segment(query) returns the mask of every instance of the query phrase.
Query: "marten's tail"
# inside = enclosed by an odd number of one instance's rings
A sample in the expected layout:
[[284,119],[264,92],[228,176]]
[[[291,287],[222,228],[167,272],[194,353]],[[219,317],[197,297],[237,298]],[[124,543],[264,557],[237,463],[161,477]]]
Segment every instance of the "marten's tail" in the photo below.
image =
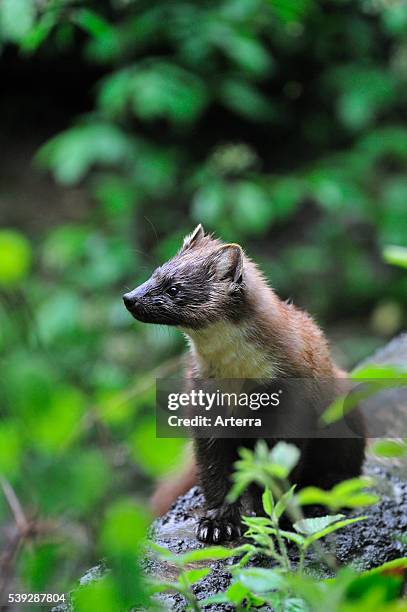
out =
[[166,479],[159,482],[151,498],[150,503],[152,511],[156,516],[160,516],[166,513],[177,498],[179,496],[187,492],[193,486],[197,483],[197,470],[195,462],[192,456],[188,458],[186,467],[181,473],[170,475]]

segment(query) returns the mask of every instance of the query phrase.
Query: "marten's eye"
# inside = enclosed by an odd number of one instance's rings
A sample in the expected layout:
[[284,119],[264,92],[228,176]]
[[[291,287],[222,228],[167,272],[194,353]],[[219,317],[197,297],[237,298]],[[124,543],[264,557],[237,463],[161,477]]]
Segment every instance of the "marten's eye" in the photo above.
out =
[[172,297],[175,297],[179,292],[179,288],[175,286],[171,286],[167,289],[167,293]]

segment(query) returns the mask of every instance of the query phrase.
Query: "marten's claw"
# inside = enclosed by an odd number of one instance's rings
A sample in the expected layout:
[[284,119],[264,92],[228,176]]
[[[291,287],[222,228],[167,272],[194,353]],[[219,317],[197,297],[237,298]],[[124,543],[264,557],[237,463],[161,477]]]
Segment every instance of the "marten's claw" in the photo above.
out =
[[202,542],[207,543],[212,543],[217,544],[224,541],[231,541],[237,539],[241,536],[241,530],[240,526],[225,519],[213,519],[205,517],[200,520],[196,531],[197,539]]

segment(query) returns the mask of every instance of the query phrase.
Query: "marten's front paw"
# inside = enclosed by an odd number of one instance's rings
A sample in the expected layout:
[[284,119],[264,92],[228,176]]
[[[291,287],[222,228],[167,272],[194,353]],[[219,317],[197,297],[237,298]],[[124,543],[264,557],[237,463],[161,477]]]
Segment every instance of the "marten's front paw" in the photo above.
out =
[[226,541],[230,541],[240,538],[242,533],[240,524],[234,522],[226,517],[222,518],[215,518],[203,517],[199,522],[196,532],[197,539],[202,542],[215,544]]

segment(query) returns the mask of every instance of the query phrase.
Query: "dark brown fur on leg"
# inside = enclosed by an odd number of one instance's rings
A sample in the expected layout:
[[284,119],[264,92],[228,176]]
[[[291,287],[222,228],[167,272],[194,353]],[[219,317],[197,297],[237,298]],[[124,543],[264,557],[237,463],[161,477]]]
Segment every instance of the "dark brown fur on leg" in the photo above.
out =
[[226,497],[231,485],[231,476],[233,469],[233,464],[238,458],[237,448],[241,445],[241,441],[234,439],[195,439],[195,451],[197,462],[199,466],[199,481],[203,489],[207,507],[207,511],[204,517],[200,519],[197,528],[197,537],[200,541],[208,543],[216,543],[233,540],[241,536],[240,516],[241,512],[240,502],[228,503]]

